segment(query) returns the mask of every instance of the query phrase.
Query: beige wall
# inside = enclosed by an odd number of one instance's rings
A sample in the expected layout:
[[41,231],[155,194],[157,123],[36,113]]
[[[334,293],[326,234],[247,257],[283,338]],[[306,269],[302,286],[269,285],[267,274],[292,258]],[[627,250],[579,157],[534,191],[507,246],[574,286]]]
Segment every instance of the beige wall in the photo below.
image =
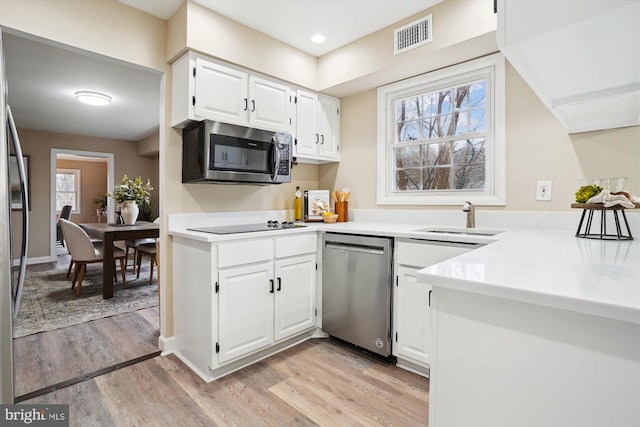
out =
[[0,0],[0,25],[33,35],[95,53],[157,70],[163,70],[166,65],[166,21],[130,7],[114,0]]
[[[106,161],[83,161],[62,159],[58,159],[56,163],[56,168],[61,169],[80,170],[80,195],[79,212],[71,215],[70,220],[77,223],[90,222],[98,222],[98,218],[96,215],[96,206],[95,199],[102,197],[109,191],[107,187],[107,165]],[[101,218],[102,222],[105,219]]]
[[[491,53],[497,50],[495,32],[497,23],[492,0],[447,0],[425,11],[419,13],[327,54],[319,58],[318,65],[319,80],[317,89],[339,97],[348,96],[382,85]],[[432,14],[433,41],[418,48],[394,56],[394,29],[423,17]]]
[[[315,88],[317,84],[317,59],[288,45],[229,19],[190,1],[170,20],[169,46],[168,59],[172,61],[188,48],[241,66],[262,73],[308,88]],[[180,42],[187,42],[182,46]]]
[[[628,177],[627,190],[634,194],[640,194],[640,127],[634,127],[569,135],[510,64],[507,63],[506,78],[506,207],[492,207],[487,209],[569,211],[580,179],[624,176]],[[337,165],[323,165],[319,167],[319,187],[339,189],[345,187],[351,188],[350,208],[386,208],[376,204],[376,89],[343,98],[341,107],[342,117],[342,138],[341,163]],[[553,180],[552,201],[535,201],[536,180]],[[424,209],[426,207],[393,206],[391,208]]]
[[[50,205],[51,171],[51,149],[75,150],[89,152],[114,153],[114,178],[117,183],[124,174],[135,177],[140,176],[145,180],[149,177],[154,185],[158,182],[157,167],[157,160],[136,155],[136,142],[53,133],[23,129],[18,129],[24,155],[29,155],[30,167],[30,196],[31,204],[30,217],[29,258],[44,257],[49,256],[49,237],[51,228],[55,225],[51,221]],[[95,196],[91,190],[90,194],[84,194],[92,201]],[[157,200],[157,188],[151,196]],[[78,222],[74,216],[73,221]]]
[[141,156],[156,158],[159,156],[159,133],[157,132],[145,138],[144,138],[137,142],[137,154]]

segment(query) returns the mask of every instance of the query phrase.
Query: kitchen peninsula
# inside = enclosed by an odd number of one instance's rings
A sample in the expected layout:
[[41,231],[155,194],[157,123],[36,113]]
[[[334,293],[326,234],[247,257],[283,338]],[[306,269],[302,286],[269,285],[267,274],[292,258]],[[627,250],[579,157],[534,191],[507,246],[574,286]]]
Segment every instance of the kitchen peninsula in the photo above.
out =
[[[303,228],[223,236],[187,231],[190,227],[232,221],[260,220],[249,213],[240,218],[224,214],[177,215],[170,218],[169,234],[182,243],[207,246],[232,241],[304,235],[326,231],[383,236],[420,241],[481,242],[484,246],[419,271],[417,281],[433,286],[431,298],[431,373],[430,406],[431,425],[471,425],[481,420],[490,425],[522,425],[523,413],[537,425],[631,425],[640,421],[640,317],[640,241],[603,241],[577,238],[573,235],[574,215],[566,221],[566,230],[547,230],[539,223],[537,229],[494,227],[508,222],[497,215],[493,218],[482,217],[483,232],[494,228],[495,235],[444,233],[430,232],[429,223],[457,230],[441,218],[464,223],[455,214],[403,212],[386,215],[354,210],[355,221],[336,224],[310,224]],[[302,339],[320,335],[318,330],[307,333]],[[266,218],[279,212],[261,214]],[[632,214],[633,229],[638,227]],[[174,271],[185,272],[176,265]],[[321,318],[315,326],[321,329]],[[318,289],[323,284],[318,277]]]
[[429,425],[490,425],[495,426],[536,425],[587,426],[640,425],[640,241],[607,241],[576,238],[564,232],[520,230],[505,233],[495,243],[422,270],[418,274],[418,281],[433,286],[432,311],[434,353],[431,368]]

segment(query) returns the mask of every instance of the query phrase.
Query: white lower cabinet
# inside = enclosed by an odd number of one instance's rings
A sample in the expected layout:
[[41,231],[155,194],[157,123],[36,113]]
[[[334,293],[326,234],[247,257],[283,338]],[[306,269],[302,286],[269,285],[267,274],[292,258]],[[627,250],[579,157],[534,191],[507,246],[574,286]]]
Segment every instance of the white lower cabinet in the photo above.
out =
[[416,273],[419,269],[404,266],[400,266],[397,271],[397,284],[394,297],[398,310],[397,315],[395,341],[395,354],[422,364],[427,367],[429,363],[430,300],[431,286],[418,283],[416,279]]
[[268,262],[220,270],[218,274],[219,340],[216,347],[219,365],[240,358],[313,327],[315,323],[316,259],[315,253]]
[[246,239],[217,243],[208,243],[174,237],[174,324],[175,354],[207,382],[248,365],[269,355],[309,338],[317,326],[317,270],[316,266],[317,236],[315,232],[271,238]]
[[316,317],[316,257],[315,253],[275,261],[275,284],[274,337],[275,341],[279,341],[311,328],[315,325]]
[[274,299],[271,287],[273,280],[273,261],[258,264],[226,269],[218,273],[219,340],[217,344],[218,362],[223,363],[241,357],[268,346],[274,342]]
[[464,253],[481,246],[478,244],[456,243],[411,239],[395,239],[395,276],[393,318],[394,341],[392,354],[396,357],[398,366],[405,368],[424,375],[428,375],[431,353],[430,345],[432,328],[430,311],[432,287],[428,284],[418,283],[416,279],[416,273],[421,269]]

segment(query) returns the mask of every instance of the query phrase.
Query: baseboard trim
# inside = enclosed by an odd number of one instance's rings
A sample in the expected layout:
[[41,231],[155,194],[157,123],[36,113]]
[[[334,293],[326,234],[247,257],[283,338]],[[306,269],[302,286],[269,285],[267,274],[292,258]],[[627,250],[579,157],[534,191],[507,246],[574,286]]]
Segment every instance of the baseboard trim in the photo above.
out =
[[176,345],[175,342],[176,342],[175,337],[166,337],[162,335],[158,338],[158,346],[161,350],[162,352],[162,356],[173,353],[175,350]]
[[[39,264],[52,262],[56,262],[57,260],[57,256],[47,256],[43,257],[37,257],[27,258],[26,262],[28,266],[29,265],[34,264]],[[14,259],[13,262],[13,266],[18,266],[20,261],[19,259]]]

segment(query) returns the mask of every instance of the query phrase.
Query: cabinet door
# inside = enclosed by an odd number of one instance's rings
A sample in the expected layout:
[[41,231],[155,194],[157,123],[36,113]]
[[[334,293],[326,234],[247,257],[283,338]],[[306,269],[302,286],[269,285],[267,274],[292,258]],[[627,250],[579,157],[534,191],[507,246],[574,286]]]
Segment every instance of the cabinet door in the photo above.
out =
[[275,289],[272,289],[273,271],[273,261],[254,265],[226,269],[219,271],[219,349],[218,360],[220,364],[243,356],[273,344],[273,300]]
[[222,121],[246,126],[248,122],[248,75],[241,71],[196,57],[195,65],[196,69],[195,84],[195,115],[206,119]]
[[424,364],[429,364],[430,300],[431,286],[419,283],[416,279],[416,273],[419,269],[400,266],[397,273],[398,277],[397,285],[395,289],[394,298],[396,302],[395,308],[397,315],[397,322],[395,326],[396,340],[396,356],[405,358]]
[[280,340],[313,327],[315,323],[316,300],[316,254],[310,254],[282,260],[276,260],[275,265],[276,288],[275,305],[275,341]]
[[340,156],[339,155],[340,124],[339,115],[339,109],[340,105],[337,99],[319,96],[319,132],[320,136],[319,147],[319,156],[324,159],[328,159],[338,161]]
[[296,119],[296,143],[294,147],[294,156],[312,156],[316,157],[318,153],[319,136],[318,131],[318,122],[319,118],[318,107],[318,95],[305,91],[297,90]]
[[250,76],[249,81],[249,91],[250,95],[249,110],[250,110],[249,123],[252,127],[263,129],[286,132],[291,132],[291,100],[289,87],[269,80],[254,76]]

